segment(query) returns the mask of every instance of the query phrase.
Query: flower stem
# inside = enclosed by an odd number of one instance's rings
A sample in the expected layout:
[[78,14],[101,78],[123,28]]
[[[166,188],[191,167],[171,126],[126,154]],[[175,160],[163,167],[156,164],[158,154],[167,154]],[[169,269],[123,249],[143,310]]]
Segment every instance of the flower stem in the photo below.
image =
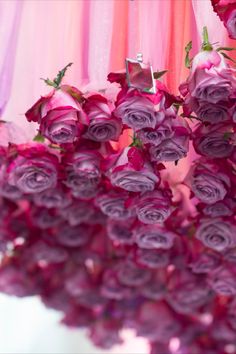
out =
[[213,50],[213,48],[210,42],[209,41],[208,31],[206,26],[204,26],[203,29],[203,37],[202,50],[205,51],[209,51]]

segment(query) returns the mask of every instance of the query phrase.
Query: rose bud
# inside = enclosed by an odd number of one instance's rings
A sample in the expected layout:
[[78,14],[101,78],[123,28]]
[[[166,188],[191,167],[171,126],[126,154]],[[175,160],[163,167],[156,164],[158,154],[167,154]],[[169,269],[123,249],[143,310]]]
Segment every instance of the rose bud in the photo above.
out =
[[31,194],[38,193],[51,188],[55,187],[57,183],[58,173],[58,160],[56,156],[52,154],[47,151],[46,147],[40,144],[31,144],[29,145],[18,146],[17,150],[18,156],[9,164],[7,172],[8,172],[8,183],[13,186],[17,187],[22,193]]
[[100,142],[105,142],[111,140],[118,140],[122,130],[122,124],[120,119],[112,116],[111,113],[111,109],[106,98],[98,94],[96,94],[87,98],[87,100],[83,108],[87,114],[89,122],[87,129],[84,135],[85,138]]
[[176,236],[174,233],[158,225],[138,225],[134,230],[134,234],[135,240],[137,244],[140,248],[151,249],[168,249],[172,247],[174,243],[174,240]]
[[126,96],[119,100],[116,108],[113,112],[114,116],[121,119],[124,124],[131,128],[135,131],[146,128],[150,128],[154,129],[156,126],[160,117],[158,115],[157,110],[155,106],[151,100],[143,96],[135,90],[130,90]]
[[132,227],[133,219],[125,219],[124,221],[120,220],[118,220],[108,219],[107,224],[107,232],[109,239],[110,239],[114,242],[119,244],[130,245],[134,244],[134,239]]
[[235,140],[235,135],[232,128],[232,124],[227,126],[224,124],[207,125],[207,126],[200,124],[194,132],[193,139],[193,144],[195,149],[198,154],[211,158],[225,158],[231,155],[234,148],[232,141]]
[[118,264],[117,269],[117,277],[121,284],[128,286],[137,287],[142,286],[147,283],[150,280],[151,276],[151,272],[149,270],[142,268],[139,267],[130,261],[128,261]]
[[201,221],[196,233],[196,238],[200,240],[205,246],[217,251],[221,252],[236,246],[236,226],[230,222],[224,220],[220,218],[213,219],[206,219]]
[[38,206],[42,207],[51,208],[57,208],[61,209],[67,207],[72,202],[70,197],[63,190],[59,188],[55,188],[57,189],[49,189],[42,192],[34,195],[33,198],[34,203]]
[[126,205],[126,201],[128,200],[128,195],[125,193],[110,192],[110,193],[100,195],[96,200],[95,202],[96,206],[100,208],[103,213],[111,218],[116,220],[120,220],[129,219],[130,217],[134,216],[134,212],[133,208],[129,207],[129,209]]
[[92,234],[92,229],[87,225],[83,224],[72,227],[66,224],[57,229],[54,236],[56,241],[57,242],[61,245],[67,247],[73,248],[74,247],[79,247],[83,246],[89,242],[91,234]]
[[113,186],[119,187],[128,191],[133,192],[141,192],[150,191],[154,190],[155,186],[159,184],[160,180],[158,171],[154,171],[154,169],[148,160],[146,160],[142,152],[138,149],[134,147],[127,147],[117,155],[109,157],[110,163],[110,168],[107,174]]
[[172,195],[171,190],[155,190],[152,192],[147,192],[142,195],[139,199],[136,208],[137,217],[142,223],[147,224],[163,223],[171,214],[171,199]]
[[227,296],[232,296],[236,294],[236,270],[235,266],[227,266],[225,265],[221,267],[210,273],[209,272],[209,277],[208,282],[211,287],[217,294]]
[[209,302],[212,297],[212,293],[210,289],[207,285],[203,277],[194,274],[187,271],[181,270],[183,271],[175,271],[171,276],[168,287],[169,289],[167,296],[168,303],[172,306],[177,313],[186,314],[194,312],[201,307]]
[[189,173],[185,179],[185,183],[192,191],[198,199],[207,204],[213,204],[221,200],[223,200],[226,195],[230,189],[231,183],[229,178],[227,174],[222,171],[220,166],[210,161],[202,159],[198,159],[190,169]]
[[[37,122],[40,124],[40,134],[44,136],[53,143],[58,144],[72,143],[80,136],[82,125],[86,123],[86,117],[82,109],[78,100],[70,93],[77,89],[64,85],[60,89],[54,90],[46,96],[40,98],[26,113],[27,120]],[[81,95],[80,91],[76,92]]]
[[83,195],[93,196],[94,192],[96,192],[99,183],[101,179],[101,171],[100,166],[102,158],[99,152],[92,150],[80,150],[66,156],[64,161],[65,165],[66,175],[65,185],[73,191],[78,197],[82,194]]

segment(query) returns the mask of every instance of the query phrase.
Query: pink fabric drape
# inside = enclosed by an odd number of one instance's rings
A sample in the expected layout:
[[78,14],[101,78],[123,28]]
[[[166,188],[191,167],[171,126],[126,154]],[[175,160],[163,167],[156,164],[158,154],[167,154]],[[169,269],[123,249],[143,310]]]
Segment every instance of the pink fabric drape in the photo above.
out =
[[67,72],[66,81],[81,88],[97,90],[106,87],[107,83],[106,78],[108,71],[124,69],[124,57],[135,57],[138,50],[143,53],[144,61],[151,62],[155,70],[169,69],[163,80],[173,92],[177,92],[179,82],[187,76],[187,70],[184,66],[184,47],[189,40],[193,39],[193,52],[196,52],[203,26],[207,25],[211,40],[225,45],[231,43],[228,39],[225,28],[211,8],[210,0],[92,0],[64,0],[56,1],[52,0],[30,1],[0,1],[0,46],[1,50],[0,65],[0,109],[9,100],[1,119],[19,122],[28,132],[31,137],[35,132],[35,128],[24,120],[24,113],[31,104],[42,94],[46,93],[48,89],[40,78],[45,77],[54,77],[58,70],[71,61],[75,64]]

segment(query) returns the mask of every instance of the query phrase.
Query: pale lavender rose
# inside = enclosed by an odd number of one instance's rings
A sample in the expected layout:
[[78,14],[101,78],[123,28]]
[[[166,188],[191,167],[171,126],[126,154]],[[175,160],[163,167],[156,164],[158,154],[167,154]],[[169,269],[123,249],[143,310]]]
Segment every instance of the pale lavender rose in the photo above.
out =
[[57,208],[61,209],[67,207],[70,203],[71,205],[71,199],[68,194],[67,194],[61,189],[58,188],[54,189],[49,189],[40,193],[36,194],[33,196],[33,200],[36,205],[41,207],[52,208]]
[[227,266],[225,265],[220,268],[210,273],[209,274],[208,282],[211,287],[217,294],[225,296],[234,296],[236,293],[236,270],[234,266]]
[[227,198],[223,200],[211,205],[207,205],[203,208],[203,212],[204,214],[213,218],[223,216],[232,216],[234,213],[236,206],[236,202],[229,198]]
[[225,25],[228,31],[230,37],[234,39],[236,39],[236,9],[235,9],[231,11],[226,21],[225,20]]
[[191,96],[195,97],[199,100],[209,102],[214,104],[220,101],[227,101],[234,92],[235,88],[235,80],[230,71],[229,67],[226,63],[224,57],[217,51],[212,50],[210,51],[203,51],[197,54],[194,58],[192,63],[191,72],[190,76],[187,81],[188,85],[188,90]]
[[3,197],[15,201],[13,200],[18,200],[18,199],[22,198],[22,192],[15,186],[11,185],[2,179],[0,183],[0,195]]
[[193,256],[195,258],[189,265],[193,273],[199,274],[203,273],[208,273],[216,269],[220,264],[220,257],[216,254],[212,252],[208,252],[204,251],[203,252]]
[[76,227],[72,227],[67,224],[65,224],[60,227],[60,228],[56,230],[55,235],[55,239],[59,244],[63,246],[72,248],[75,247],[79,247],[83,246],[89,242],[92,231],[90,227],[89,226],[84,224],[75,226]]
[[121,220],[128,219],[133,216],[134,216],[134,209],[130,207],[126,207],[126,202],[128,198],[128,195],[121,193],[116,193],[110,192],[112,193],[103,194],[98,197],[95,202],[96,206],[100,208],[103,213],[113,219],[117,220]]
[[223,200],[226,195],[230,189],[231,183],[229,178],[227,174],[221,171],[220,166],[217,165],[207,160],[201,159],[196,161],[194,165],[191,167],[189,172],[185,179],[185,183],[192,191],[198,199],[207,204],[213,204],[221,200]]
[[217,251],[221,252],[236,246],[236,229],[235,225],[231,223],[220,218],[216,218],[214,219],[210,219],[202,220],[196,232],[196,238],[200,240],[205,246]]
[[98,94],[89,96],[84,106],[84,109],[87,114],[89,122],[87,129],[84,135],[85,138],[100,142],[103,142],[111,140],[118,140],[122,130],[122,123],[120,119],[115,117],[111,115],[111,109],[106,98]]
[[122,122],[135,131],[146,128],[150,128],[154,129],[160,118],[157,114],[154,104],[148,99],[142,96],[132,95],[127,97],[119,103],[116,108],[113,112],[114,115],[122,120]]
[[94,214],[94,210],[93,206],[88,203],[77,201],[79,202],[75,202],[67,207],[66,208],[60,209],[60,215],[68,222],[70,226],[76,226],[82,223],[87,223],[93,215]]
[[216,103],[216,104],[202,101],[204,102],[199,102],[199,103],[194,110],[198,118],[199,119],[203,122],[214,124],[223,123],[221,122],[229,121],[231,117],[231,112],[230,108],[227,104],[223,103]]
[[72,143],[81,135],[82,124],[86,123],[86,117],[82,109],[78,100],[74,96],[81,96],[81,93],[76,89],[70,86],[63,85],[60,89],[52,91],[48,96],[42,97],[26,112],[26,118],[30,121],[34,121],[40,123],[40,133],[52,142],[57,144]]
[[232,125],[219,124],[211,125],[206,126],[201,124],[195,131],[193,137],[193,144],[195,149],[198,154],[211,158],[224,158],[229,157],[232,153],[234,148],[233,143],[235,136]]
[[185,271],[181,270],[181,272],[175,272],[171,277],[168,287],[167,300],[169,304],[173,307],[175,311],[179,313],[184,314],[192,313],[196,311],[202,306],[207,304],[211,300],[212,296],[212,292],[206,283],[204,279],[200,275],[196,275],[190,272]]
[[151,273],[149,270],[142,268],[139,267],[132,262],[130,261],[125,261],[127,262],[120,263],[117,267],[117,277],[121,284],[128,286],[137,287],[142,286],[147,283],[150,279],[151,277]]
[[107,233],[109,238],[114,242],[119,243],[117,244],[131,245],[134,243],[134,239],[132,227],[133,219],[127,219],[123,221],[122,220],[118,220],[108,219],[107,224]]
[[151,269],[154,269],[163,268],[167,266],[169,262],[169,253],[163,250],[155,249],[146,249],[138,248],[136,252],[136,262],[141,265]]
[[24,148],[24,146],[22,151],[19,151],[19,155],[12,161],[8,168],[8,183],[13,186],[17,187],[22,193],[31,194],[38,193],[43,191],[47,189],[53,188],[57,185],[58,169],[58,161],[55,155],[53,155],[47,152],[45,147],[37,144],[33,144]]
[[169,124],[162,125],[154,129],[148,128],[146,128],[141,130],[137,132],[137,136],[141,141],[144,144],[151,144],[155,146],[159,145],[160,144],[165,140],[171,138],[174,134],[173,130],[171,129],[171,125]]
[[155,186],[160,182],[160,179],[158,171],[154,171],[153,167],[148,161],[144,159],[141,152],[139,152],[137,148],[131,147],[127,147],[121,152],[109,170],[107,174],[113,186],[119,187],[128,191],[133,192],[141,192],[150,191],[154,190]]
[[140,248],[151,249],[168,249],[172,247],[174,243],[176,236],[174,233],[158,225],[140,225],[134,229],[134,232],[135,240],[137,244]]
[[102,157],[97,151],[89,150],[81,150],[67,156],[65,159],[66,180],[64,181],[65,185],[71,189],[74,195],[79,197],[84,195],[85,199],[95,196],[97,189],[98,185],[101,179],[101,171],[100,166]]
[[140,196],[137,204],[136,209],[137,216],[140,221],[145,224],[151,224],[162,223],[170,216],[171,212],[171,190],[155,190],[152,192],[147,192]]

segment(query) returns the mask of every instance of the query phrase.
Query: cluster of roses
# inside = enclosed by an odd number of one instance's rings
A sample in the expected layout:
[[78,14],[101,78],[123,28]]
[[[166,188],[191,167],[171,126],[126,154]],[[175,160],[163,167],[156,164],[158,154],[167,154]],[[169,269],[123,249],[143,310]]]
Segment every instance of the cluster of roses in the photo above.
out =
[[214,10],[217,14],[223,23],[227,30],[229,35],[232,39],[236,39],[236,4],[235,0],[211,0],[212,5]]
[[[233,298],[236,293],[236,224],[234,214],[236,210],[235,151],[234,143],[236,82],[222,55],[209,47],[194,58],[190,76],[180,90],[185,99],[171,95],[160,81],[156,81],[156,94],[149,94],[127,86],[125,74],[109,74],[109,81],[116,87],[121,85],[115,102],[98,93],[83,94],[76,88],[48,80],[55,88],[49,95],[42,97],[26,114],[27,120],[39,123],[39,133],[34,142],[23,144],[12,144],[0,147],[0,168],[1,222],[0,245],[2,256],[0,271],[0,291],[10,295],[21,296],[39,295],[46,306],[64,312],[62,322],[70,327],[86,328],[94,344],[106,349],[122,342],[122,330],[128,328],[149,340],[152,354],[167,354],[174,351],[179,354],[236,353],[236,303]],[[175,185],[168,185],[168,173],[164,163],[173,161],[173,166],[188,153],[190,138],[197,153],[203,155],[193,163],[185,181],[191,192],[192,211],[187,210],[188,196],[183,193],[181,199]],[[192,133],[187,121],[177,113],[182,102],[184,115],[191,118],[194,111],[199,122]],[[133,141],[129,147],[119,148],[123,132],[133,129]],[[0,133],[7,126],[1,122]]]

